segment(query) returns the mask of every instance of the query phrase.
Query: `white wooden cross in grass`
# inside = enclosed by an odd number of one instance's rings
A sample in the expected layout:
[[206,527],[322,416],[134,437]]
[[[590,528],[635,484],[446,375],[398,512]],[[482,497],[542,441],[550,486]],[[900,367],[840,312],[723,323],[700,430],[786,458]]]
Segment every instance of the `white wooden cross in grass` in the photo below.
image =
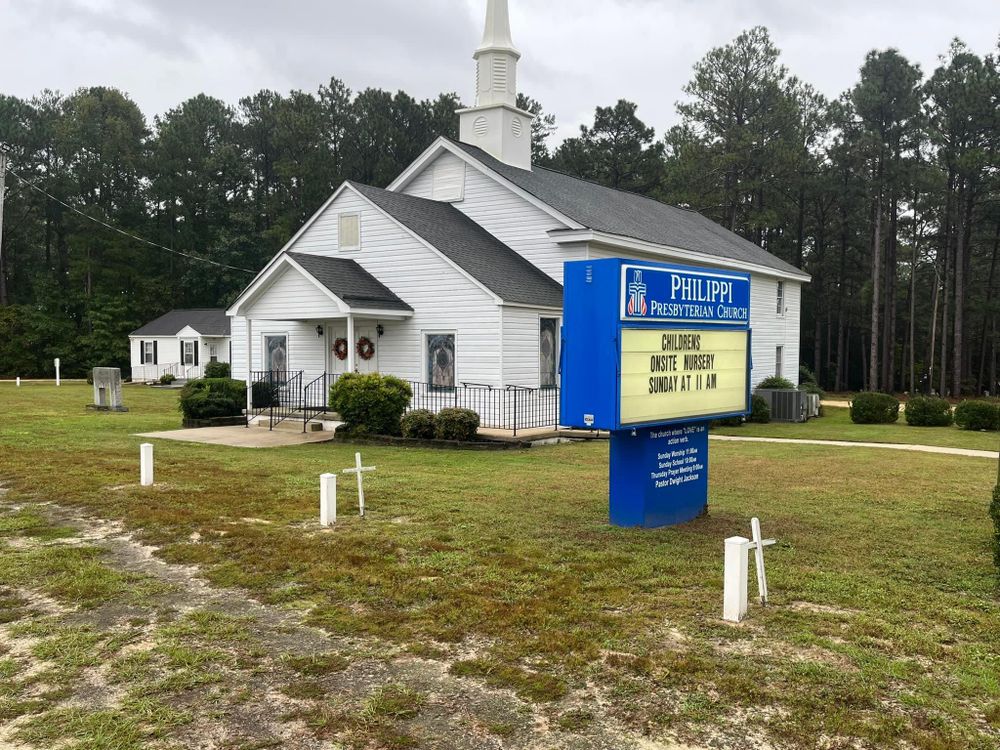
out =
[[345,469],[342,473],[347,474],[355,474],[357,478],[358,494],[360,514],[364,518],[365,512],[365,503],[362,477],[363,473],[376,470],[375,466],[363,467],[360,451],[356,453],[356,463],[354,468]]
[[755,563],[761,605],[766,606],[768,594],[763,552],[764,548],[775,544],[775,539],[762,539],[759,519],[755,517],[751,521],[752,540],[741,537],[732,537],[725,540],[724,598],[724,619],[738,623],[745,617],[748,607],[748,551],[754,551]]

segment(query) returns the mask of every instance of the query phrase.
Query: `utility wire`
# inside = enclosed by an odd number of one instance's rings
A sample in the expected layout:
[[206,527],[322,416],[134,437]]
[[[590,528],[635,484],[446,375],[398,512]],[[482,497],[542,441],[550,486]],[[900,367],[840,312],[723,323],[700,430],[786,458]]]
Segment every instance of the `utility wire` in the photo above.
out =
[[230,265],[171,248],[165,246],[123,230],[88,214],[50,194],[35,183],[22,176],[8,166],[7,173],[17,177],[21,183],[86,219],[133,240],[164,251],[196,261],[209,264],[218,267],[250,274],[257,273],[251,270]]

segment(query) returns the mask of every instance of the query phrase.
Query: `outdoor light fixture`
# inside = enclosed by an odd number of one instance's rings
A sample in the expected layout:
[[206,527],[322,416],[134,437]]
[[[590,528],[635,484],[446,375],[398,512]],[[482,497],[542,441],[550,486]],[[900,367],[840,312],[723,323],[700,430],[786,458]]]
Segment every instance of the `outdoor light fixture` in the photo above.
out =
[[317,335],[320,337],[324,337],[324,327],[321,325],[317,325],[316,328]]
[[384,333],[384,327],[381,323],[377,323],[376,330],[378,337],[382,337]]

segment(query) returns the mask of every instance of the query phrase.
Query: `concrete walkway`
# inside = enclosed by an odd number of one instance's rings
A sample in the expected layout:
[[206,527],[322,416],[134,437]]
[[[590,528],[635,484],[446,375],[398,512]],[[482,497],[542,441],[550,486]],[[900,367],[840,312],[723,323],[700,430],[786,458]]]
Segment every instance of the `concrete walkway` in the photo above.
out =
[[236,426],[234,427],[216,427],[193,429],[185,429],[139,434],[138,437],[246,448],[269,448],[328,442],[334,439],[334,431],[310,432],[305,433],[284,429],[278,429],[271,431],[261,428]]
[[887,449],[982,458],[997,460],[1000,456],[997,452],[981,450],[911,444],[860,442],[825,440],[729,436],[711,435],[709,439],[717,441],[795,444],[842,447]]

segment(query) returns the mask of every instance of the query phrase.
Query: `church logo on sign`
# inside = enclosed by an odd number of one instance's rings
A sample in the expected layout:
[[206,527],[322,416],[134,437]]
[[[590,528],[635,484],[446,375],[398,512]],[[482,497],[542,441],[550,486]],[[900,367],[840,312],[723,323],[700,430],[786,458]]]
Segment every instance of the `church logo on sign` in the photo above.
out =
[[643,283],[641,270],[635,269],[633,272],[633,281],[628,285],[629,297],[627,311],[629,316],[646,316],[648,311],[646,296],[647,286]]

